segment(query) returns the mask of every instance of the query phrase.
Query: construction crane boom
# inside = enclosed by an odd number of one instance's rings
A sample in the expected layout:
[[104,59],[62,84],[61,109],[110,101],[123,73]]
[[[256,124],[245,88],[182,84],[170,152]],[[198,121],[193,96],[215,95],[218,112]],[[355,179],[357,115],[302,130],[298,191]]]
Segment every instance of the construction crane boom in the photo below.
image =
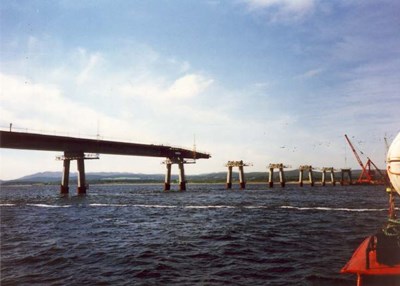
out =
[[385,184],[386,186],[390,186],[390,180],[387,179],[389,178],[382,173],[382,172],[369,157],[367,157],[369,162],[370,162],[378,173],[382,180]]
[[352,150],[358,162],[362,169],[364,169],[364,166],[359,156],[351,142],[348,137],[346,133],[345,135],[344,135]]

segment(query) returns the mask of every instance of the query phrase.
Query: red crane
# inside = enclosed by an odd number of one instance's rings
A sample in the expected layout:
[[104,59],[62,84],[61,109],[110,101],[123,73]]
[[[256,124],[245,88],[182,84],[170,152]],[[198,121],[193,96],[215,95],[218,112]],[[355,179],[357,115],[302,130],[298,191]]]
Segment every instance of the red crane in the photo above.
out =
[[362,184],[371,184],[376,183],[373,179],[373,171],[371,171],[371,164],[374,167],[382,179],[383,179],[381,183],[385,182],[386,180],[385,176],[382,173],[376,166],[369,157],[365,165],[362,162],[359,156],[351,142],[346,134],[344,135],[352,150],[356,158],[358,163],[362,169],[362,171],[357,181],[357,183]]

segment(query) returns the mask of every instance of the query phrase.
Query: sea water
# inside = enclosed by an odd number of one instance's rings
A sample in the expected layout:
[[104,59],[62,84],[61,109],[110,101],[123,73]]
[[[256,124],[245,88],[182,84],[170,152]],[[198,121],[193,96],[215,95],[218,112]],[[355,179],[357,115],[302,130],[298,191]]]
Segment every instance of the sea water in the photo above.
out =
[[223,184],[189,184],[186,192],[172,191],[163,193],[161,185],[92,185],[85,196],[77,196],[71,186],[69,196],[60,196],[58,186],[2,186],[0,191],[1,237],[1,285],[215,285],[355,285],[355,276],[339,273],[359,244],[368,236],[377,232],[387,219],[388,198],[383,186],[306,186],[288,185],[284,188],[278,187],[268,188],[266,184],[249,184],[246,190],[225,190]]

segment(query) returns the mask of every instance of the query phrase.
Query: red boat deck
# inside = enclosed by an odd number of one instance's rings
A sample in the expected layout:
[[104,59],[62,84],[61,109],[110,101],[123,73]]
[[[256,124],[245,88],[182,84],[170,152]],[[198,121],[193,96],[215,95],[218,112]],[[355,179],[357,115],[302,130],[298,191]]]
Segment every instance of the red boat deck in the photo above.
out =
[[[377,260],[376,250],[375,247],[371,247],[371,243],[374,239],[374,236],[370,236],[363,241],[354,253],[350,260],[347,263],[341,270],[341,273],[346,273],[357,274],[357,286],[361,286],[365,281],[369,285],[375,285],[398,286],[400,281],[399,279],[400,275],[400,264],[392,265],[387,265],[378,263]],[[361,277],[368,278],[366,281]]]
[[[376,257],[376,251],[375,249],[368,251],[368,248],[371,237],[368,237],[362,242],[346,265],[341,269],[341,273],[349,273],[365,275],[400,275],[400,264],[390,266],[378,263]],[[369,266],[367,269],[367,254],[369,258]]]

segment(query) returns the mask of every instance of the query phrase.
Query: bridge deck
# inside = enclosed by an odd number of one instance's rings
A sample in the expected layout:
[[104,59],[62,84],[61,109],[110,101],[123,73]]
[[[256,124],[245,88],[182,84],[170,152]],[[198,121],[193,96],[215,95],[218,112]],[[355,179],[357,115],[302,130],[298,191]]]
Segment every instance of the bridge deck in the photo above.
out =
[[89,139],[71,137],[48,135],[18,132],[0,131],[0,148],[20,149],[31,150],[54,151],[69,152],[73,153],[78,152],[106,154],[139,156],[158,157],[174,158],[178,157],[184,159],[207,159],[211,157],[209,154],[181,148],[176,148],[169,146],[148,144],[128,143],[123,142]]

